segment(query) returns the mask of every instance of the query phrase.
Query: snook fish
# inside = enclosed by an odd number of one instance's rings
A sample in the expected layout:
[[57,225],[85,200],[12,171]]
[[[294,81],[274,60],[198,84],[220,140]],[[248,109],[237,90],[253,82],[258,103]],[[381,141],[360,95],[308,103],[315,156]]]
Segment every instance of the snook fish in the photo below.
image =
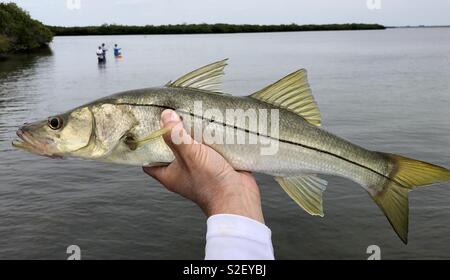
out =
[[[168,108],[176,110],[187,127],[194,120],[200,120],[202,128],[209,133],[240,132],[247,141],[253,135],[265,140],[276,141],[278,150],[273,154],[261,154],[263,141],[256,143],[206,143],[224,157],[236,169],[270,174],[297,204],[311,215],[323,216],[322,195],[328,183],[317,174],[328,174],[347,178],[361,185],[385,214],[393,228],[403,242],[407,243],[408,223],[408,192],[416,187],[450,180],[450,170],[443,167],[393,154],[371,151],[360,147],[319,128],[321,122],[319,110],[309,87],[305,70],[298,70],[257,92],[245,97],[237,97],[221,93],[217,90],[227,60],[222,60],[195,70],[164,86],[123,92],[103,98],[60,115],[50,117],[46,120],[24,125],[16,132],[20,139],[12,141],[14,146],[40,155],[52,157],[75,157],[113,163],[148,166],[152,165],[169,164],[175,157],[160,135],[168,131],[160,128],[160,116],[162,111]],[[277,130],[263,131],[251,125],[245,118],[221,119],[196,111],[194,104],[199,101],[202,105],[203,111],[214,110],[224,116],[227,109],[278,111]],[[274,118],[266,118],[269,125],[275,125]],[[188,129],[192,135],[194,129]]]

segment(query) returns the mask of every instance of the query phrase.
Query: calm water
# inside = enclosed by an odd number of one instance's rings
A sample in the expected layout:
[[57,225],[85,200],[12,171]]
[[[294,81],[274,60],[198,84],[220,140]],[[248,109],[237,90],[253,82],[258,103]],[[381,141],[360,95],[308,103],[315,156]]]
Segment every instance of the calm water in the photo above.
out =
[[[138,168],[75,160],[56,160],[35,156],[12,148],[10,143],[18,126],[26,121],[41,119],[103,96],[119,91],[163,84],[197,67],[227,57],[231,58],[223,88],[234,95],[247,95],[299,68],[307,68],[313,90],[322,112],[324,128],[370,149],[398,153],[450,167],[450,29],[399,29],[381,31],[287,33],[208,35],[84,37],[57,37],[51,45],[51,52],[18,56],[0,64],[0,258],[65,259],[67,246],[75,244],[81,247],[82,258],[134,259],[151,258],[175,259],[180,258],[200,259],[204,257],[205,217],[194,204],[167,191]],[[265,218],[273,233],[273,242],[277,259],[367,258],[366,249],[369,244],[380,245],[383,258],[450,258],[450,183],[415,190],[410,196],[410,243],[406,246],[402,244],[381,212],[361,187],[347,180],[331,177],[324,198],[325,218],[312,217],[297,207],[269,176],[256,175],[262,191]],[[116,43],[123,47],[124,59],[115,61],[110,53],[105,68],[97,65],[95,50],[102,41],[111,46]]]

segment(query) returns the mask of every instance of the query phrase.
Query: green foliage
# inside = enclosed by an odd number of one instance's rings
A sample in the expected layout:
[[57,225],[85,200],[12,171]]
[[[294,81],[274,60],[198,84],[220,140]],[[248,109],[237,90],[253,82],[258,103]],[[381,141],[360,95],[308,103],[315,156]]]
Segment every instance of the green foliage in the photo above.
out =
[[4,35],[0,35],[0,54],[5,53],[10,49],[10,43],[7,37],[3,36]]
[[362,24],[358,23],[344,24],[310,25],[299,25],[295,24],[283,25],[238,25],[218,23],[219,24],[189,24],[167,25],[155,26],[151,25],[141,26],[115,25],[116,24],[109,25],[105,24],[100,26],[70,27],[49,26],[54,35],[58,36],[81,35],[114,35],[137,34],[188,34],[211,33],[236,33],[259,32],[278,32],[301,31],[321,31],[344,30],[360,30],[385,29],[384,26],[377,24]]
[[49,29],[40,22],[31,18],[28,13],[23,10],[13,3],[0,3],[0,53],[22,51],[26,51],[44,46],[51,42],[53,35]]

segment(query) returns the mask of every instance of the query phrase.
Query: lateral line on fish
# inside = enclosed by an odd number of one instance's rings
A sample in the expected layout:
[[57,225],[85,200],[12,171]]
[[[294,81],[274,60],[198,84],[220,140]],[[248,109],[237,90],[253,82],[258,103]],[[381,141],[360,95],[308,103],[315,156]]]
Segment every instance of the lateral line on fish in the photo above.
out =
[[250,130],[220,122],[215,122],[215,120],[207,118],[185,111],[166,106],[154,104],[125,103],[109,103],[114,105],[131,106],[156,107],[164,109],[169,109],[190,115],[190,116],[217,123],[229,127],[259,136],[266,137],[270,139],[279,141],[288,144],[299,146],[332,156],[348,162],[352,164],[356,165],[372,172],[401,186],[406,188],[407,187],[395,180],[369,167],[341,156],[325,150],[323,150],[300,143],[295,142],[283,139],[273,137],[269,135],[261,134],[258,132],[250,131]]

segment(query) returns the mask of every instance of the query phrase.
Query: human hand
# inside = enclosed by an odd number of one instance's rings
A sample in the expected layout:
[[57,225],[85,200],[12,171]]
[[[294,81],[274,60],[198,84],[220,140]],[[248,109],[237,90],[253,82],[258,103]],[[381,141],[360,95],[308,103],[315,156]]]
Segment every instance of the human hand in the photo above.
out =
[[[164,110],[161,115],[161,126],[172,129],[163,136],[166,143],[171,149],[175,156],[175,160],[167,166],[143,167],[144,172],[158,180],[169,190],[190,199],[198,205],[208,217],[217,214],[234,214],[244,216],[264,223],[259,189],[252,174],[244,171],[237,171],[217,152],[208,146],[197,142],[186,132],[179,116],[172,110]],[[176,135],[188,140],[178,144],[173,143],[172,135]]]

